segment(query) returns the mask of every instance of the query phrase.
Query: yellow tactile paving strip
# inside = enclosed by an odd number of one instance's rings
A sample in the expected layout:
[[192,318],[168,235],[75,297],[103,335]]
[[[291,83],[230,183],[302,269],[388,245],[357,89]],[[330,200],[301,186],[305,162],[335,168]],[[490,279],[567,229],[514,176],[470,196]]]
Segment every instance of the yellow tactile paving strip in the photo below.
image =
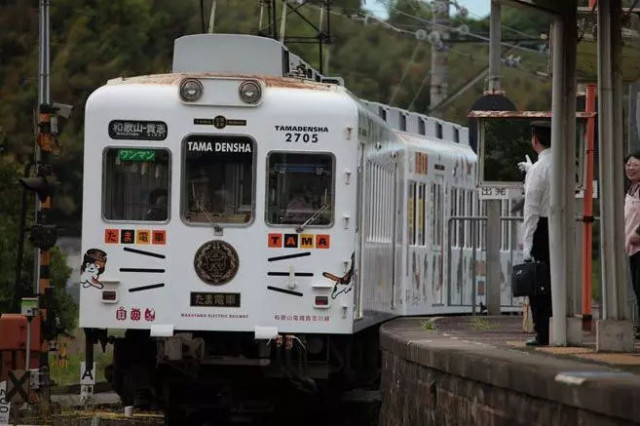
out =
[[[561,347],[547,346],[545,347],[539,347],[531,348],[537,351],[552,355],[566,355],[587,360],[605,363],[615,365],[623,365],[640,366],[640,352],[630,353],[597,353],[594,348],[584,347]],[[506,341],[507,345],[514,348],[527,348],[525,341]]]
[[597,353],[593,353],[583,354],[576,354],[577,357],[594,361],[602,362],[610,364],[625,365],[640,365],[640,353],[636,353],[632,354],[628,353]]
[[591,354],[595,352],[592,348],[578,347],[556,347],[550,346],[548,347],[540,347],[534,348],[539,351],[556,355],[576,355]]

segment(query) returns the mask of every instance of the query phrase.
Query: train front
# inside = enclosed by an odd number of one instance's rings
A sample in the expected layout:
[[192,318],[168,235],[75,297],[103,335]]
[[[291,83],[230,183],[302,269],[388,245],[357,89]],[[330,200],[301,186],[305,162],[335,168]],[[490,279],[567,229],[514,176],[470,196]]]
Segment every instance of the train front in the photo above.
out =
[[293,79],[197,72],[179,73],[114,80],[92,94],[86,105],[80,326],[90,330],[123,329],[128,332],[117,341],[112,382],[120,384],[124,394],[135,395],[135,389],[126,389],[127,374],[137,383],[153,382],[156,362],[173,364],[196,359],[199,365],[245,365],[267,369],[280,351],[299,346],[309,360],[328,361],[328,336],[349,334],[353,331],[355,277],[357,134],[356,106],[343,90],[334,86]]

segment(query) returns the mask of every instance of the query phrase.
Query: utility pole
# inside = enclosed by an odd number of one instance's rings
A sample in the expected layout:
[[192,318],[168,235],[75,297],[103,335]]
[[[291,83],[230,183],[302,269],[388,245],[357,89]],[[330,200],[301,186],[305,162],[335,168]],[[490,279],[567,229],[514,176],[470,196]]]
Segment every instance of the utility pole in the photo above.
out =
[[448,82],[448,55],[446,51],[444,40],[448,39],[448,33],[442,29],[449,26],[449,16],[450,0],[432,1],[433,18],[431,42],[432,46],[431,53],[431,68],[430,91],[430,110],[445,100],[447,96]]
[[[487,287],[486,298],[488,315],[500,315],[501,311],[500,306],[501,271],[500,256],[501,230],[501,213],[502,199],[485,200],[487,211],[486,240],[487,246]],[[484,94],[501,94],[500,88],[501,28],[501,3],[492,0],[491,4],[490,27],[490,59],[489,74],[487,78],[488,89]]]

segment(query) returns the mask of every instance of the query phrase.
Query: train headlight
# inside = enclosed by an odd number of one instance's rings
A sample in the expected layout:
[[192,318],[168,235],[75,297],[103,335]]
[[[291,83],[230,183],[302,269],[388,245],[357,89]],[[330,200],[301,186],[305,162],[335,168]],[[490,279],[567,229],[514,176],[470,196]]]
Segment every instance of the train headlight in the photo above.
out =
[[261,97],[261,88],[259,83],[255,81],[249,80],[242,83],[239,88],[239,95],[242,101],[248,104],[255,104],[260,101]]
[[191,102],[197,101],[201,97],[203,93],[203,85],[198,80],[192,79],[186,79],[181,82],[180,87],[180,96],[184,101]]

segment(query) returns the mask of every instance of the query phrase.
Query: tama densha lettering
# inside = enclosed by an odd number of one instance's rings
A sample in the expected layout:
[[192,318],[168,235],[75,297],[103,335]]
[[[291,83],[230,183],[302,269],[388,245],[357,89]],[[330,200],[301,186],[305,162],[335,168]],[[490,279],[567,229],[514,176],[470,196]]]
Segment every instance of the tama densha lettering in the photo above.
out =
[[282,132],[317,132],[326,133],[330,130],[325,126],[299,126],[279,125],[275,125],[275,130]]
[[196,141],[188,141],[188,150],[196,152],[215,152],[248,153],[252,152],[251,144],[244,142],[218,142]]

